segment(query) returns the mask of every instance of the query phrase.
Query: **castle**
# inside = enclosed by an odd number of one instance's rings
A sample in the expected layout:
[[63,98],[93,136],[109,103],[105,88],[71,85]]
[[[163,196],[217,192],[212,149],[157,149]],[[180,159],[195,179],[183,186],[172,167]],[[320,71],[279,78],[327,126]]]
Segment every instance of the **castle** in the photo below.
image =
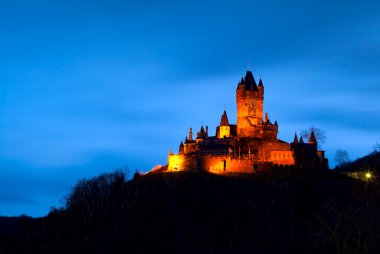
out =
[[184,143],[180,142],[179,151],[176,155],[169,150],[167,171],[202,170],[216,173],[231,172],[254,172],[274,168],[287,168],[315,170],[321,170],[328,169],[328,160],[326,159],[323,151],[318,150],[317,143],[314,132],[311,132],[308,142],[304,142],[302,136],[299,140],[296,133],[292,143],[288,143],[277,138],[278,130],[278,123],[270,121],[266,112],[263,117],[264,87],[261,77],[258,84],[257,84],[251,71],[247,71],[246,75],[238,84],[236,91],[237,119],[237,124],[230,124],[226,110],[223,112],[219,126],[216,127],[216,136],[209,136],[208,126],[202,126],[194,138],[192,129],[191,127]]

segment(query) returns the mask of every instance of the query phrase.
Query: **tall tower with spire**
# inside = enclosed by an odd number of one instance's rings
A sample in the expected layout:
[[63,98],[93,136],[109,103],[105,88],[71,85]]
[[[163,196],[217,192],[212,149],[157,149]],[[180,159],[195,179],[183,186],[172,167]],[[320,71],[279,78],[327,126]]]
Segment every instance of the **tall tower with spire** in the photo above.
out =
[[254,77],[251,71],[247,71],[245,77],[241,79],[240,83],[238,85],[236,92],[237,118],[237,137],[254,137],[259,135],[259,130],[258,126],[262,124],[263,118],[263,111],[264,89],[263,83],[260,78],[259,85],[257,85]]
[[257,84],[251,71],[247,71],[244,77],[240,81],[236,90],[237,120],[236,124],[230,123],[225,109],[222,115],[219,126],[216,127],[216,132],[215,136],[209,136],[208,127],[202,125],[195,138],[191,127],[184,141],[179,144],[179,151],[176,155],[170,150],[168,156],[168,166],[161,168],[168,171],[203,170],[215,173],[235,172],[244,173],[253,173],[259,170],[265,170],[273,168],[281,170],[285,167],[296,169],[300,169],[311,170],[328,169],[328,161],[323,151],[318,150],[317,143],[318,133],[313,129],[310,134],[309,140],[305,142],[301,136],[299,140],[296,132],[292,143],[288,143],[277,138],[278,132],[278,126],[277,121],[272,122],[268,114],[263,111],[264,91],[263,81],[260,79]]

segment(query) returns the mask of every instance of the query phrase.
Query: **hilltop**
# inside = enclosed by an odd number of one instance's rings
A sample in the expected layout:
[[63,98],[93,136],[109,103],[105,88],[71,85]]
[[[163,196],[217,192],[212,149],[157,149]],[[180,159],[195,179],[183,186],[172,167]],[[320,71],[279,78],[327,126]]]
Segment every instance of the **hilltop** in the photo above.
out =
[[269,171],[252,174],[238,174],[218,175],[202,172],[156,173],[145,175],[136,174],[132,180],[125,181],[125,175],[120,172],[105,174],[89,180],[80,180],[67,197],[65,207],[52,210],[47,217],[38,219],[24,218],[11,230],[0,230],[0,253],[114,253],[121,248],[130,253],[304,253],[371,253],[380,248],[379,197],[378,184],[360,181],[341,175],[329,172],[319,175],[308,172],[277,172]]
[[379,151],[375,151],[367,155],[357,159],[351,162],[346,163],[339,167],[339,166],[335,169],[342,171],[354,172],[357,171],[369,171],[374,172],[378,174],[380,171],[380,153]]

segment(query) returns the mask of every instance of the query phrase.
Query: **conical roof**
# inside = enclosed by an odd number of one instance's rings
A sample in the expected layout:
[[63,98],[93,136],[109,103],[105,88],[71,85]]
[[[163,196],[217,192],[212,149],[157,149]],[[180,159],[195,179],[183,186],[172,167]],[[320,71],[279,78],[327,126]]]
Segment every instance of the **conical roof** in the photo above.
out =
[[244,77],[244,82],[246,86],[247,89],[252,90],[256,90],[254,91],[258,90],[257,87],[257,85],[253,75],[251,71],[247,71],[246,74],[245,79]]
[[293,144],[298,144],[298,138],[297,133],[295,133],[294,140],[293,139]]
[[207,138],[207,135],[204,129],[203,125],[202,125],[200,130],[201,131],[197,132],[197,139],[203,139]]
[[309,143],[313,144],[317,142],[316,141],[314,130],[311,130],[310,136],[309,139]]
[[258,86],[263,86],[263,83],[261,78],[260,78]]
[[224,112],[221,118],[220,126],[229,126],[228,116],[227,115],[226,110],[224,110]]

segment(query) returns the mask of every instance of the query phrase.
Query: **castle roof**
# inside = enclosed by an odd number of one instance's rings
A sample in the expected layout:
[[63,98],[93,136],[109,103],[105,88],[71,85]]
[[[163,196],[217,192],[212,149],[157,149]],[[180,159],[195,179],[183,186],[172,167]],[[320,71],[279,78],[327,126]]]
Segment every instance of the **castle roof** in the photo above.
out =
[[314,144],[316,143],[316,138],[315,137],[314,130],[312,130],[310,134],[309,141],[309,143]]
[[261,78],[260,78],[258,86],[261,87],[259,86],[263,87],[263,83]]
[[202,124],[200,131],[197,133],[197,139],[207,139],[207,134]]
[[246,74],[245,78],[244,79],[244,84],[246,85],[246,89],[248,90],[252,90],[256,91],[258,90],[256,82],[253,75],[251,71],[247,71]]
[[295,134],[293,144],[298,144],[298,137],[296,132]]
[[220,126],[229,126],[229,123],[226,111],[225,109],[224,112],[221,118]]

